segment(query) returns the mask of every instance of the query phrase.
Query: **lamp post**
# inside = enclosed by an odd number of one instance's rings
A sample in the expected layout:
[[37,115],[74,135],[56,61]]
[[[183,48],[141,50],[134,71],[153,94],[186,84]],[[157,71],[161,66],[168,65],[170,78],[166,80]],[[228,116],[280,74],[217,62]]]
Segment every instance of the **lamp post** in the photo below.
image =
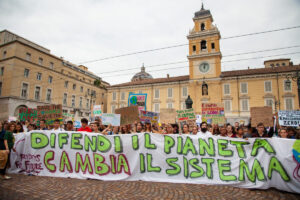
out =
[[298,103],[300,107],[300,71],[296,71],[296,73],[289,75],[286,76],[287,80],[285,81],[286,87],[291,88],[291,80],[297,83],[298,97]]
[[193,101],[192,100],[190,97],[190,95],[187,96],[189,97],[185,100],[186,108],[188,109],[192,108]]

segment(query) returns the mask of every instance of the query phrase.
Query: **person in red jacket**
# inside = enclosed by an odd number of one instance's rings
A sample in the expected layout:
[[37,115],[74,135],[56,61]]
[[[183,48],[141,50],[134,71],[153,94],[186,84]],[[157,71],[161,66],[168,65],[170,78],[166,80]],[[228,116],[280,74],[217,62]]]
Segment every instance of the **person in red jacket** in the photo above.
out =
[[88,120],[86,118],[82,118],[81,121],[81,128],[78,129],[78,131],[87,132],[92,132],[92,131],[88,126]]

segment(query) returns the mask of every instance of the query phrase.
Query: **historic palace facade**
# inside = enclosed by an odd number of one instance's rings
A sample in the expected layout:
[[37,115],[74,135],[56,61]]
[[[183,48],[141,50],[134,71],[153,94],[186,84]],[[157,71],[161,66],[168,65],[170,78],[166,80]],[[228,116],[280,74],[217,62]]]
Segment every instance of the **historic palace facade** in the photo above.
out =
[[87,67],[81,65],[77,66],[65,60],[50,53],[50,50],[8,31],[6,30],[0,32],[0,120],[6,119],[10,116],[18,117],[19,109],[24,107],[31,108],[35,108],[39,105],[56,104],[62,104],[64,113],[72,114],[75,118],[88,117],[93,105],[103,105],[104,111],[106,111],[106,88],[109,84],[101,80],[102,79],[89,71]]
[[294,110],[299,109],[299,92],[296,80],[292,81],[291,77],[300,71],[300,65],[293,65],[290,59],[281,59],[265,61],[264,63],[265,67],[252,69],[229,71],[221,71],[221,62],[222,56],[220,49],[219,42],[221,38],[220,33],[217,27],[213,25],[213,18],[209,10],[206,10],[202,7],[200,11],[196,12],[193,19],[194,23],[194,27],[187,37],[189,41],[189,75],[184,76],[160,78],[153,78],[150,74],[146,73],[144,68],[132,78],[131,82],[110,86],[108,89],[108,111],[113,113],[116,108],[127,106],[127,100],[130,92],[137,93],[147,93],[147,110],[152,111],[159,112],[161,108],[166,108],[185,109],[185,101],[189,94],[193,101],[193,107],[197,113],[201,113],[201,107],[202,103],[223,103],[225,110],[225,115],[228,121],[231,122],[241,119],[248,123],[250,116],[250,107],[263,106],[272,106],[275,114],[278,110]]

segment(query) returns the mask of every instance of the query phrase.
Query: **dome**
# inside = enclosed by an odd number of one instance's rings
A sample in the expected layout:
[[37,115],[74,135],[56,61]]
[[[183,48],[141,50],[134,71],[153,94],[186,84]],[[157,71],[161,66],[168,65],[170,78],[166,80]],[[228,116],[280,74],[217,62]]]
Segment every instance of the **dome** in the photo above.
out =
[[153,79],[153,78],[149,73],[145,72],[145,68],[143,65],[141,68],[141,72],[139,72],[133,76],[131,80],[132,82],[136,81],[149,79]]
[[210,10],[205,10],[202,2],[202,5],[201,10],[195,13],[195,18],[207,16],[211,16]]

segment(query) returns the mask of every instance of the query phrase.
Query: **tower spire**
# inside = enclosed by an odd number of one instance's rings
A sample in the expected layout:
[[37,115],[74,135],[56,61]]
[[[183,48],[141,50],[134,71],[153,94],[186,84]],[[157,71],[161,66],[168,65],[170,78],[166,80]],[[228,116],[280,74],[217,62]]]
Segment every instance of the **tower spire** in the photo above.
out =
[[202,3],[201,10],[204,10],[204,5],[202,0]]

